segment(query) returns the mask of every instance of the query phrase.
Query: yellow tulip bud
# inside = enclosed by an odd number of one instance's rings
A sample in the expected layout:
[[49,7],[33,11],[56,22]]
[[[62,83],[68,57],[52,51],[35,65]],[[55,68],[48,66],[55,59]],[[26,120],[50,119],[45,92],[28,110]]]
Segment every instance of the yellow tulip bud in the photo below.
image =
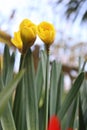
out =
[[21,38],[23,42],[24,46],[25,46],[26,43],[26,47],[29,47],[33,45],[35,40],[36,40],[36,33],[37,33],[36,29],[36,25],[29,20],[28,19],[24,19],[21,23],[19,28],[21,36]]
[[19,30],[19,31],[14,33],[14,38],[11,39],[13,40],[11,40],[15,47],[17,47],[20,51],[21,53],[25,53],[27,49],[33,45],[36,39],[36,34],[37,30],[36,32],[37,28],[36,30],[36,25],[31,22],[30,20],[26,19],[25,19],[20,23]]
[[52,44],[55,38],[55,29],[53,25],[49,23],[44,21],[45,22],[41,22],[37,27],[37,31],[38,35],[43,42],[48,45],[48,46]]

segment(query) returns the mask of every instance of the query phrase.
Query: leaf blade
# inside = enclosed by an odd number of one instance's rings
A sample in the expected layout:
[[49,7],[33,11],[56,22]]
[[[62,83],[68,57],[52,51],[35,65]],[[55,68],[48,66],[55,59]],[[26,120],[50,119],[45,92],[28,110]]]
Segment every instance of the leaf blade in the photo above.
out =
[[77,94],[80,87],[84,79],[84,72],[81,72],[77,78],[71,89],[67,95],[59,111],[57,115],[58,115],[61,120],[62,120],[65,114],[73,100],[76,95]]
[[24,69],[23,71],[19,72],[9,84],[1,91],[0,96],[0,101],[1,99],[0,104],[0,114],[1,116],[2,112],[6,105],[12,93],[16,87],[18,83],[22,77],[24,73]]

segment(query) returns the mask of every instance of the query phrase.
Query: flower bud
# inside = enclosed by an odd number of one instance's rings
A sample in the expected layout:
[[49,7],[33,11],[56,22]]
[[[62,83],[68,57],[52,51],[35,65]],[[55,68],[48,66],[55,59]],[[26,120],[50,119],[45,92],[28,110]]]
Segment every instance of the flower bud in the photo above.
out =
[[45,44],[50,45],[52,44],[55,38],[55,29],[53,25],[49,23],[44,21],[45,22],[42,22],[38,25],[37,30],[38,35],[40,38]]
[[21,23],[19,28],[21,36],[21,40],[22,38],[24,48],[29,47],[33,45],[35,40],[36,40],[36,31],[37,33],[36,29],[36,25],[31,22],[30,20],[26,19],[24,19]]
[[33,45],[36,39],[36,31],[37,33],[36,29],[36,25],[31,22],[30,20],[26,19],[25,19],[20,23],[19,30],[19,31],[14,33],[14,38],[11,39],[13,40],[11,40],[14,46],[18,48],[19,49],[21,53],[25,53],[27,49]]

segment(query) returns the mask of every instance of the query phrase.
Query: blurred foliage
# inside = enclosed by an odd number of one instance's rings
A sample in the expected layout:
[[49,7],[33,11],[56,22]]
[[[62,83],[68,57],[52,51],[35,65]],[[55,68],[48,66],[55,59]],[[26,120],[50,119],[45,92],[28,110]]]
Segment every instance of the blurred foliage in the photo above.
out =
[[5,43],[10,46],[13,46],[11,42],[11,36],[9,34],[2,30],[0,30],[0,42]]
[[74,18],[73,16],[73,21],[75,21],[79,15],[80,18],[81,16],[81,22],[87,22],[87,5],[86,7],[87,3],[87,0],[70,0],[66,1],[66,2],[63,0],[58,0],[57,4],[59,5],[60,3],[64,3],[65,2],[65,5],[66,9],[65,13],[67,18],[70,18],[73,14]]

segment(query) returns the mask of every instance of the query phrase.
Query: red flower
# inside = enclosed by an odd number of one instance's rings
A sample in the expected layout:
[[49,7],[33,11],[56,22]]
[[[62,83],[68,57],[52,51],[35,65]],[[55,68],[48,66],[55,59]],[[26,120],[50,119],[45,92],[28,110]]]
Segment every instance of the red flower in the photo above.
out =
[[61,130],[61,126],[60,121],[57,116],[53,115],[50,119],[49,121],[48,130]]

